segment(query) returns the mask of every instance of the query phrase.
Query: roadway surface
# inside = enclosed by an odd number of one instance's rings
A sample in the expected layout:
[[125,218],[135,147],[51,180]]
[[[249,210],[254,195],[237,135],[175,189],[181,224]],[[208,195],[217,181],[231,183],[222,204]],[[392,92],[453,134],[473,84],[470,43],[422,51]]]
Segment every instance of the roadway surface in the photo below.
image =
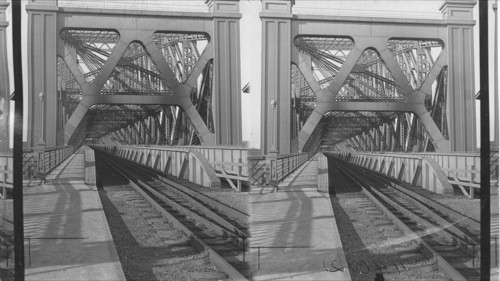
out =
[[261,193],[261,189],[255,188],[251,191],[250,202],[250,228],[251,232],[250,243],[252,272],[254,280],[352,280],[347,267],[342,271],[332,272],[326,271],[322,264],[331,269],[333,260],[334,265],[346,265],[345,258],[330,200],[329,193],[318,193],[317,188],[317,161],[311,159],[286,179],[280,185],[277,192],[268,193]]
[[116,252],[114,244],[102,206],[96,186],[85,184],[85,159],[84,147],[67,159],[48,176],[46,184],[24,188],[24,212],[26,263],[25,275],[27,280],[126,280]]

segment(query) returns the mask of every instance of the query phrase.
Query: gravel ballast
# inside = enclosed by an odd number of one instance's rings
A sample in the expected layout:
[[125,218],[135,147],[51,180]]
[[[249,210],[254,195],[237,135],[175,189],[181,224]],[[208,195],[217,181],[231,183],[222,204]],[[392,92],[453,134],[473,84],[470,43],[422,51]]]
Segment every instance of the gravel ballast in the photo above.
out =
[[225,276],[210,264],[207,257],[196,251],[189,240],[183,233],[176,229],[157,213],[144,199],[108,168],[100,166],[98,162],[97,171],[99,192],[108,223],[114,240],[115,246],[127,280],[179,280],[214,279],[210,277]]

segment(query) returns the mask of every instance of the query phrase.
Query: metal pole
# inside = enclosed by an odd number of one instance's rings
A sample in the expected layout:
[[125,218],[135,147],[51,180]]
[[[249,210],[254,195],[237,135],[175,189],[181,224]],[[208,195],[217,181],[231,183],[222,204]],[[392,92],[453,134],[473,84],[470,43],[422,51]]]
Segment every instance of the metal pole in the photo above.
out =
[[275,145],[274,140],[276,132],[275,119],[275,113],[277,104],[278,103],[274,100],[271,101],[271,106],[273,111],[272,118],[272,139],[271,150],[275,149]]
[[25,269],[24,245],[23,210],[23,186],[22,173],[23,169],[22,156],[22,150],[23,140],[22,136],[23,130],[23,102],[22,57],[21,51],[22,47],[21,40],[22,36],[21,27],[21,1],[12,1],[12,20],[13,24],[12,35],[14,81],[15,89],[14,101],[15,103],[14,129],[13,144],[13,151],[14,155],[13,160],[14,164],[13,175],[13,205],[14,227],[14,243],[15,265],[15,280],[25,281],[24,273]]
[[275,99],[271,101],[271,106],[273,111],[272,124],[273,128],[272,133],[272,142],[270,150],[268,151],[270,168],[270,184],[273,186],[277,185],[277,160],[278,152],[276,148],[275,139],[275,134],[276,136],[276,142],[278,141],[277,139],[277,135],[276,112],[277,103]]
[[499,61],[498,52],[498,14],[497,10],[498,6],[498,1],[496,0],[493,5],[493,9],[495,14],[494,37],[495,38],[494,45],[494,63],[493,61],[494,69],[494,75],[493,79],[494,83],[494,117],[495,115],[494,124],[494,141],[495,149],[499,149],[499,115],[498,110],[499,102],[498,95],[499,97],[498,88],[498,65]]
[[[490,164],[489,160],[490,154],[490,131],[489,98],[489,85],[488,81],[489,75],[488,32],[488,19],[489,1],[479,1],[479,32],[484,35],[479,38],[480,57],[479,55],[481,76],[480,77],[480,86],[481,132],[481,210],[480,215],[482,223],[490,221],[491,210],[490,185]],[[481,253],[480,276],[480,280],[489,280],[490,276],[491,254],[491,238],[490,227],[483,223],[481,229]]]
[[41,111],[40,122],[41,130],[40,135],[38,140],[37,145],[45,145],[44,138],[44,109],[45,111],[44,102],[44,94],[42,91],[40,94],[39,92],[39,97],[41,104]]
[[45,183],[45,155],[44,128],[44,117],[45,113],[44,98],[44,93],[43,92],[39,93],[39,98],[41,103],[40,118],[40,128],[41,126],[40,135],[36,145],[37,165],[37,174]]

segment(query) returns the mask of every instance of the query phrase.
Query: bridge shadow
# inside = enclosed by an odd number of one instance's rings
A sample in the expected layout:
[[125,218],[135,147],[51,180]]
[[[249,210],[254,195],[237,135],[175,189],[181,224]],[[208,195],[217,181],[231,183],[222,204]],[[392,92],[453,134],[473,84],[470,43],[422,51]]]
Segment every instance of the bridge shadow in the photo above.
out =
[[[96,180],[97,186],[103,207],[110,229],[112,235],[115,242],[115,246],[127,280],[157,280],[160,274],[168,276],[172,275],[172,280],[179,280],[185,278],[185,276],[176,276],[180,272],[191,272],[197,270],[197,266],[204,266],[205,261],[203,257],[191,247],[188,239],[169,240],[165,238],[159,238],[155,232],[148,226],[140,229],[143,224],[147,224],[141,216],[140,222],[135,222],[128,226],[126,221],[136,220],[123,212],[123,202],[115,202],[114,197],[119,196],[118,194],[112,195],[116,191],[134,192],[130,187],[125,187],[129,181],[104,164],[104,161],[96,160]],[[196,255],[196,256],[188,258],[186,257]]]
[[70,156],[60,164],[53,169],[50,174],[46,176],[46,181],[49,183],[53,182],[56,183],[68,183],[71,181],[75,181],[82,180],[81,174],[82,176],[83,163],[78,163],[78,161],[73,161],[76,156],[83,153],[81,149]]
[[[56,267],[62,265],[79,264],[81,260],[73,260],[64,254],[69,250],[73,250],[81,244],[86,248],[94,243],[80,243],[88,238],[82,232],[82,219],[89,218],[97,211],[102,211],[98,207],[82,210],[82,204],[89,199],[87,195],[82,193],[92,193],[92,191],[79,184],[63,183],[58,184],[44,185],[30,193],[27,190],[24,200],[24,225],[26,249],[27,269],[33,269],[39,267]],[[110,262],[107,260],[97,260],[93,262]],[[33,270],[39,273],[39,270]]]
[[[351,219],[348,213],[349,211],[343,208],[339,202],[339,198],[332,197],[331,202],[337,222],[339,234],[341,239],[350,273],[353,280],[367,281],[372,280],[426,280],[434,275],[434,265],[430,265],[425,269],[412,270],[408,265],[425,259],[424,255],[417,247],[407,248],[403,245],[408,242],[389,242],[389,237],[379,238],[381,241],[375,243],[371,233],[358,233],[353,224],[361,223]],[[383,230],[375,230],[381,233]],[[392,224],[387,224],[387,226],[392,226]],[[401,240],[405,241],[404,236]]]
[[328,272],[322,267],[324,262],[328,267],[333,259],[339,260],[338,256],[339,246],[324,240],[326,235],[331,237],[331,233],[324,233],[325,229],[332,229],[331,224],[332,214],[325,214],[323,208],[329,204],[326,196],[318,196],[317,191],[309,188],[301,189],[297,186],[292,189],[268,194],[252,194],[250,208],[251,215],[250,222],[251,237],[250,241],[251,253],[250,257],[253,275],[253,280],[346,280],[343,272],[332,273]]
[[[119,211],[107,195],[107,190],[101,190],[99,191],[106,215],[108,219],[112,236],[115,241],[115,246],[127,280],[136,280],[140,276],[139,280],[156,280],[155,271],[158,267],[169,266],[165,264],[165,260],[174,258],[181,260],[183,255],[178,250],[185,246],[185,242],[172,243],[167,245],[149,246],[143,245],[144,241],[139,242],[129,229],[122,217],[123,213]],[[173,267],[178,264],[173,263]]]
[[313,188],[317,188],[317,161],[313,160],[306,162],[294,172],[285,179],[279,184],[279,188],[282,189],[288,187],[298,187],[302,189],[308,187]]
[[[96,174],[96,186],[98,190],[102,190],[104,186],[114,186],[121,187],[125,185],[129,184],[129,180],[122,176],[118,174],[113,170],[106,165],[104,161],[100,160],[100,158],[96,158],[95,164]],[[106,176],[102,175],[102,171],[106,171]]]
[[[329,169],[330,184],[329,189],[331,206],[337,222],[338,232],[344,249],[345,255],[351,274],[352,280],[412,280],[416,278],[420,280],[425,280],[432,277],[432,268],[427,269],[427,274],[425,271],[417,272],[407,269],[404,265],[412,264],[417,256],[424,260],[424,254],[416,247],[411,246],[402,233],[398,237],[400,238],[391,240],[391,234],[385,234],[383,228],[391,229],[393,228],[398,229],[391,223],[378,223],[375,229],[367,230],[363,228],[356,229],[355,225],[362,225],[373,219],[369,214],[365,213],[355,216],[352,215],[354,206],[347,203],[340,203],[344,200],[350,200],[358,198],[364,198],[361,187],[349,179],[347,179],[337,170],[335,166],[330,164]],[[357,207],[363,208],[364,204],[356,204]]]
[[[331,203],[335,217],[337,221],[337,225],[341,241],[344,248],[346,259],[349,263],[356,260],[361,260],[370,255],[369,251],[367,249],[367,245],[365,245],[350,222],[350,219],[346,212],[339,203],[339,199],[335,196],[331,196]],[[360,274],[360,271],[351,270],[351,274],[352,280],[374,280],[374,274],[367,275]]]
[[83,154],[74,154],[61,166],[55,169],[48,178],[50,182],[42,185],[31,187],[25,187],[24,196],[24,222],[26,279],[34,280],[60,278],[62,274],[71,279],[76,276],[103,276],[95,273],[113,269],[118,258],[109,253],[110,241],[108,236],[101,230],[106,223],[98,195],[95,189],[84,184],[82,168],[83,164]]
[[339,195],[353,193],[361,192],[362,188],[357,184],[350,179],[346,179],[340,170],[337,163],[332,160],[332,157],[328,157],[328,166],[329,188],[329,195]]

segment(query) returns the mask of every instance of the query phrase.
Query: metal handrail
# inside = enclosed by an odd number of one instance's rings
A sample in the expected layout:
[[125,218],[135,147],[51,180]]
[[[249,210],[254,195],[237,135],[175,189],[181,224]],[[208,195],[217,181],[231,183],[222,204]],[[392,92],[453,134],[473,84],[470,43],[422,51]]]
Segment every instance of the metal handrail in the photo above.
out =
[[[119,148],[123,150],[129,149],[133,151],[146,150],[153,150],[179,152],[189,154],[196,151],[205,157],[208,163],[214,170],[218,178],[225,179],[234,188],[241,191],[241,183],[249,181],[247,156],[246,148],[239,146],[178,146],[172,147],[168,146],[148,145],[122,145],[118,146],[108,145],[93,145],[93,147],[100,147],[113,154],[114,148]],[[226,152],[230,150],[231,161],[226,161],[224,152]],[[240,151],[240,157],[236,159],[234,156],[232,151]],[[231,181],[236,180],[236,185]],[[136,159],[128,159],[134,161]]]
[[308,153],[293,153],[295,154],[282,155],[278,156],[276,163],[276,177],[277,183],[285,179],[285,178],[296,170],[309,159]]
[[[429,161],[435,161],[439,167],[449,184],[458,186],[466,196],[473,198],[474,188],[480,188],[480,157],[479,153],[465,153],[461,152],[455,153],[407,153],[403,154],[387,152],[385,153],[376,152],[372,153],[368,152],[348,152],[340,153],[330,152],[334,154],[340,154],[345,159],[354,164],[366,167],[373,170],[373,167],[368,167],[377,159],[380,161],[386,157],[400,161],[409,165],[417,172],[418,167],[422,167]],[[409,183],[420,185],[422,184],[414,179]],[[465,187],[469,189],[468,193]]]
[[[23,176],[35,177],[45,179],[46,175],[52,171],[56,167],[60,164],[75,152],[76,146],[57,146],[59,147],[43,148],[39,149],[35,148],[31,148],[23,151],[23,159],[26,161],[23,161]],[[28,157],[28,160],[24,159]]]

